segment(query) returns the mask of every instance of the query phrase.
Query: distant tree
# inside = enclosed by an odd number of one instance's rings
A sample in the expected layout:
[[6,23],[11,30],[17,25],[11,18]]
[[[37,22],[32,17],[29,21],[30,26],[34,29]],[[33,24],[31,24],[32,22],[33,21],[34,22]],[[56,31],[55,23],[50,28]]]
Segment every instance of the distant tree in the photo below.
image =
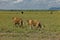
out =
[[21,14],[25,13],[23,12],[22,10]]

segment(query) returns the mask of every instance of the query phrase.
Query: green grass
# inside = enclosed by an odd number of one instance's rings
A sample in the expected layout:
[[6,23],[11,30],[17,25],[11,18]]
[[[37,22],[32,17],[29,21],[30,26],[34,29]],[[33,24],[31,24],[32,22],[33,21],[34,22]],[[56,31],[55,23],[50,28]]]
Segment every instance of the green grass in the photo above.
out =
[[[0,34],[0,38],[1,40],[60,40],[60,11],[53,11],[53,14],[50,14],[50,11],[24,11],[24,14],[21,14],[21,12],[19,12],[17,13],[17,11],[0,11],[0,33],[6,33],[6,34]],[[27,25],[26,20],[30,19],[39,20],[41,22],[42,25],[45,25],[45,27],[39,31],[39,30],[31,30],[31,29],[29,29],[29,26]],[[13,22],[12,22],[12,17],[17,16],[17,17],[21,17],[24,20],[24,26],[23,26],[24,28],[19,28],[19,27],[16,27],[13,25]],[[12,34],[9,34],[9,33],[12,33]],[[14,34],[14,33],[17,33],[17,34]],[[14,35],[13,35],[14,34]]]

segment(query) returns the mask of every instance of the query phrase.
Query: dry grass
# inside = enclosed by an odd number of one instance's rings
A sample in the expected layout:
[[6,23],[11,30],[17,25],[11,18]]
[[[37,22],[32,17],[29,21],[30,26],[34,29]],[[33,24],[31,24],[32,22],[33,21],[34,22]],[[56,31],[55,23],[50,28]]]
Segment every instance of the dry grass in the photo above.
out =
[[[18,13],[18,15],[16,11],[8,11],[10,12],[6,11],[0,11],[0,40],[60,40],[60,11],[53,11],[53,14],[50,14],[50,11],[24,11],[24,12],[23,16],[19,11]],[[39,31],[40,30],[36,30],[32,29],[34,30],[29,29],[29,27],[26,22],[27,19],[35,19],[41,21],[42,25],[45,25],[45,27]],[[15,27],[12,22],[12,17],[14,17],[15,16],[23,18],[24,22],[25,23],[23,27],[25,28],[23,28]]]

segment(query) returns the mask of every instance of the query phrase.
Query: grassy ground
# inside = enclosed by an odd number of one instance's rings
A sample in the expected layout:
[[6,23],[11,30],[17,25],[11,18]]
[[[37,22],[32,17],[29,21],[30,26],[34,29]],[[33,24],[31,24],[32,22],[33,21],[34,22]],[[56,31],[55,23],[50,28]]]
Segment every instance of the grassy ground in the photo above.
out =
[[[0,39],[3,40],[60,40],[60,11],[53,11],[53,14],[50,14],[50,11],[24,11],[24,14],[21,14],[21,12],[16,13],[18,12],[16,11],[0,11]],[[29,19],[35,19],[41,21],[41,24],[44,25],[45,25],[45,27],[39,31],[37,30],[33,30],[29,29],[29,27],[26,22],[26,20],[28,20]],[[23,25],[24,28],[15,27],[12,22],[12,17],[15,17],[13,16],[21,17],[24,21],[24,27]]]

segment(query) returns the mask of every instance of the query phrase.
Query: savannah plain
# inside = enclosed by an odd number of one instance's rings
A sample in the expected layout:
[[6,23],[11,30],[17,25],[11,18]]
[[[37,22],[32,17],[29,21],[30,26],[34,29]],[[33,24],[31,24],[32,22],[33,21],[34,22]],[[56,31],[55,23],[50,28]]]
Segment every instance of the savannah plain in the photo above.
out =
[[[21,11],[0,11],[0,40],[60,40],[60,11],[58,10],[55,11],[51,10],[53,11],[49,10],[44,10],[46,11],[42,10],[43,11],[39,10],[41,11],[37,10],[39,11],[22,11],[25,13],[21,14]],[[44,25],[46,26],[42,28],[41,28],[40,32],[39,30],[32,29],[31,30],[27,24],[26,20],[27,20],[30,19],[39,20],[43,26]],[[12,17],[21,17],[23,19],[24,23],[23,27],[22,28],[18,27],[15,27],[12,21]]]

